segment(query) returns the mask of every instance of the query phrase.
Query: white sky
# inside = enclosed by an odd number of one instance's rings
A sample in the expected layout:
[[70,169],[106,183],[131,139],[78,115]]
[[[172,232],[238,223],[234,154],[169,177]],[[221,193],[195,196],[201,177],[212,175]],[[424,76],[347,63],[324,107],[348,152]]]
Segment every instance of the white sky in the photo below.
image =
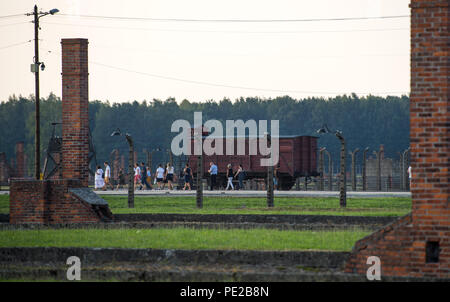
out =
[[[410,20],[406,18],[339,21],[248,23],[228,22],[182,22],[117,20],[68,16],[62,14],[156,18],[211,19],[318,19],[410,15],[409,0],[201,0],[82,0],[78,1],[58,0],[0,0],[0,17],[31,12],[35,3],[43,12],[58,7],[60,14],[41,17],[40,46],[40,59],[47,67],[41,74],[40,96],[46,97],[51,91],[61,97],[61,75],[60,42],[62,38],[89,38],[89,88],[90,100],[118,102],[139,101],[175,97],[178,102],[186,98],[192,101],[219,100],[226,96],[232,100],[241,96],[274,97],[287,94],[295,98],[314,96],[330,97],[339,94],[355,92],[359,94],[398,95],[409,92],[409,76]],[[34,55],[34,29],[31,16],[0,18],[0,101],[6,101],[11,94],[28,96],[34,93],[34,75],[29,71]],[[153,77],[146,74],[228,86],[256,88],[261,90],[241,89],[195,84]],[[29,40],[24,44],[11,46]],[[127,72],[123,69],[139,72]]]

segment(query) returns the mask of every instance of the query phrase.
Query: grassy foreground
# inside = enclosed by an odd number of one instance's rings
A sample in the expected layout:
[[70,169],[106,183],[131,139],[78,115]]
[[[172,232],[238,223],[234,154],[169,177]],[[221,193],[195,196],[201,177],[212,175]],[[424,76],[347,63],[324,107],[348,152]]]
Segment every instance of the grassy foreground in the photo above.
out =
[[[183,213],[190,214],[194,213],[201,214],[292,214],[297,215],[301,214],[308,215],[342,215],[365,216],[403,216],[411,211],[411,198],[347,198],[347,208],[343,209],[340,208],[338,198],[310,198],[276,197],[274,202],[275,207],[268,209],[265,198],[239,197],[204,197],[203,209],[197,209],[194,196],[182,197],[148,196],[135,196],[135,208],[129,209],[126,196],[112,196],[106,195],[102,197],[109,203],[110,210],[115,214],[132,213]],[[9,195],[0,195],[0,213],[9,213]]]
[[179,249],[214,249],[237,250],[317,250],[350,251],[356,241],[371,233],[359,230],[343,231],[287,231],[256,229],[248,230],[237,229],[225,230],[196,229],[184,228],[173,228],[171,229],[94,229],[36,230],[6,230],[0,231],[0,247],[109,247],[132,248]]
[[127,196],[101,196],[108,202],[112,212],[116,214],[127,213],[175,213],[218,214],[269,214],[340,215],[367,216],[403,216],[411,211],[411,198],[373,198],[347,199],[347,208],[343,209],[340,208],[338,198],[307,198],[277,197],[274,202],[275,206],[272,208],[267,208],[266,198],[238,197],[204,197],[203,209],[196,208],[196,204],[195,197],[161,197],[157,196],[151,197],[135,197],[135,209],[128,208],[127,200]]

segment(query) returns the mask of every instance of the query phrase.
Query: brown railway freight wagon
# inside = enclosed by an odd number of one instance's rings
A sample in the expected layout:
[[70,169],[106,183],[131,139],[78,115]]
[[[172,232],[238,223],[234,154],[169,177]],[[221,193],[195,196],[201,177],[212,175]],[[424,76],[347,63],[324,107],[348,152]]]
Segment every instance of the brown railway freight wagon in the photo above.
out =
[[[278,175],[279,189],[284,190],[290,190],[295,183],[296,178],[301,177],[318,176],[317,167],[317,136],[279,136],[279,150]],[[266,178],[267,174],[267,166],[261,166],[261,159],[265,157],[259,154],[259,147],[256,155],[249,155],[249,144],[257,142],[257,138],[253,138],[245,137],[245,155],[224,155],[210,155],[203,154],[203,172],[205,177],[209,179],[209,169],[211,160],[218,166],[217,184],[222,185],[226,184],[226,177],[227,165],[231,163],[234,173],[236,171],[241,163],[246,173],[246,179],[262,178]],[[190,155],[188,161],[194,174],[197,172],[197,155]],[[237,136],[234,139],[234,154],[237,154]],[[225,152],[226,138],[221,138],[224,150]],[[193,147],[193,138],[192,140],[192,149]]]

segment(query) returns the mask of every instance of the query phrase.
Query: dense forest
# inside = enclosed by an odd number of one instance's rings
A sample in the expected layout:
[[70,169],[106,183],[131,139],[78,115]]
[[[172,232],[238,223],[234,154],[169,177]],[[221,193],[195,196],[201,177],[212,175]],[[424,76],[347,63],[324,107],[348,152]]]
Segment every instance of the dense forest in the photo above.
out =
[[[326,123],[330,129],[341,130],[347,142],[347,150],[368,147],[372,150],[378,150],[380,144],[385,145],[385,157],[398,158],[397,153],[409,147],[409,100],[407,96],[397,97],[389,96],[385,98],[373,96],[359,97],[353,94],[349,96],[345,95],[327,99],[319,98],[294,99],[288,96],[283,96],[271,99],[263,99],[254,97],[242,98],[234,100],[224,99],[220,101],[192,102],[187,100],[177,103],[175,99],[157,100],[127,103],[115,103],[92,101],[89,108],[90,127],[99,163],[108,160],[110,152],[116,148],[123,154],[127,155],[128,146],[125,140],[118,137],[111,137],[111,133],[117,128],[132,135],[135,142],[135,148],[139,153],[139,160],[145,160],[143,149],[151,150],[158,147],[164,150],[169,149],[172,138],[178,134],[170,132],[172,122],[181,118],[193,122],[194,111],[202,111],[204,121],[211,119],[217,119],[225,125],[225,120],[263,120],[280,120],[280,135],[317,135],[316,130]],[[30,98],[11,96],[8,101],[0,103],[0,152],[5,152],[8,158],[14,157],[15,142],[24,141],[28,160],[27,165],[31,175],[33,169],[34,127],[34,100]],[[61,121],[61,100],[52,93],[45,99],[41,98],[41,136],[42,164],[44,161],[45,153],[52,131],[51,123]],[[325,147],[332,152],[334,158],[338,158],[339,142],[334,135],[322,135],[319,139],[319,147]],[[154,154],[155,162],[165,160],[167,154]],[[61,135],[61,126],[55,126],[56,135]]]

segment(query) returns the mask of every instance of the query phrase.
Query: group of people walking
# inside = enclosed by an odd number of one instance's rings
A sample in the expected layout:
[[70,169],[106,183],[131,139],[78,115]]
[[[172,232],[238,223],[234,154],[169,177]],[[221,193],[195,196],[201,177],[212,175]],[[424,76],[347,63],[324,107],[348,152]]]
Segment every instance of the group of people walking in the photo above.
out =
[[[108,162],[104,162],[105,170],[102,169],[101,166],[97,166],[97,169],[95,173],[95,190],[107,190],[109,187],[113,190],[122,188],[126,186],[126,175],[122,169],[119,170],[118,175],[118,183],[115,188],[111,182],[111,170]],[[134,176],[133,181],[135,190],[152,189],[152,176],[151,169],[143,162],[140,164],[135,162],[134,169]],[[173,183],[175,179],[174,167],[169,162],[165,168],[163,168],[163,164],[159,164],[156,170],[153,185],[157,187],[154,188],[161,190],[165,188],[165,184],[167,183],[169,191],[173,189]]]
[[[165,168],[160,163],[153,178],[152,176],[151,169],[143,162],[140,164],[135,162],[134,169],[134,186],[135,190],[141,190],[145,189],[152,190],[154,185],[156,190],[164,190],[166,183],[169,190],[173,190],[173,184],[176,179],[175,170],[171,163],[168,163]],[[126,183],[124,170],[120,169],[118,173],[118,182],[115,188],[111,181],[111,169],[108,162],[104,162],[104,171],[99,164],[95,173],[95,190],[119,189],[125,187]],[[243,189],[244,187],[243,181],[245,180],[246,174],[241,164],[238,165],[234,172],[232,165],[228,163],[226,172],[227,182],[225,190]],[[188,163],[186,163],[182,174],[184,177],[184,185],[183,190],[192,190],[193,173]],[[218,166],[211,162],[208,172],[210,175],[210,190],[214,190],[217,185]],[[233,183],[234,178],[238,180],[237,188]],[[154,180],[152,185],[152,178]]]
[[107,190],[107,187],[114,189],[114,187],[111,183],[111,170],[109,165],[108,162],[104,162],[105,170],[103,170],[99,164],[97,167],[97,169],[95,173],[95,189],[98,189]]
[[[233,184],[233,179],[237,179],[238,181],[238,189],[243,189],[244,187],[243,182],[245,179],[245,172],[242,165],[240,163],[238,166],[235,173],[234,171],[231,164],[228,164],[227,167],[226,178],[227,176],[227,184],[225,190],[226,190],[230,189],[234,191],[235,187]],[[214,190],[216,186],[217,180],[218,169],[217,165],[214,164],[214,162],[210,162],[210,167],[208,171],[210,175],[210,190]]]

